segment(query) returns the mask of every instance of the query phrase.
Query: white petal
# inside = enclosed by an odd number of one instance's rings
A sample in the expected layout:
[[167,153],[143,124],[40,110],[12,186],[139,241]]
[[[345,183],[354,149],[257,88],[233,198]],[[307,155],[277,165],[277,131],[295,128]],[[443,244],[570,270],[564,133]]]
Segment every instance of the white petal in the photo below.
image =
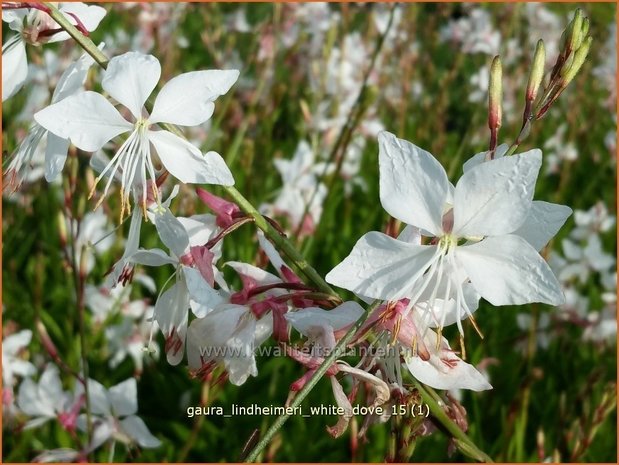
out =
[[13,36],[3,45],[2,52],[2,100],[3,102],[17,93],[23,85],[26,79],[28,71],[27,58],[25,46],[24,42],[20,36]]
[[138,405],[137,404],[137,383],[135,378],[130,378],[125,381],[113,386],[109,390],[109,396],[114,415],[117,417],[131,415],[137,412]]
[[327,274],[326,281],[337,286],[347,289],[364,296],[387,300],[396,300],[406,296],[414,282],[425,272],[437,249],[433,246],[423,246],[411,244],[394,239],[380,232],[371,232],[364,235],[355,245],[348,257]]
[[7,337],[2,341],[2,352],[4,356],[9,355],[16,355],[18,351],[19,351],[29,345],[32,338],[32,330],[22,330]]
[[200,314],[195,313],[197,317],[203,317],[216,306],[224,301],[224,299],[219,292],[212,288],[204,279],[199,271],[193,268],[183,266],[182,268],[190,298],[200,304],[199,312]]
[[[481,391],[491,389],[492,387],[481,373],[473,366],[463,361],[454,354],[442,347],[439,353],[432,352],[429,360],[425,361],[417,356],[405,355],[404,359],[409,370],[414,377],[421,382],[436,389],[448,390],[451,389],[469,389],[475,391]],[[449,347],[445,339],[443,337],[443,343],[448,350]],[[432,335],[431,340],[437,336],[431,331]],[[443,362],[440,358],[444,358],[448,363]],[[430,347],[436,342],[431,341]]]
[[[64,13],[71,13],[77,16],[88,31],[94,31],[106,14],[106,10],[100,6],[88,5],[82,2],[63,2],[60,10]],[[69,15],[68,18],[73,24],[74,19]]]
[[187,291],[184,285],[176,284],[161,295],[156,303],[154,317],[161,329],[166,339],[170,338],[169,348],[167,352],[167,360],[170,365],[177,365],[182,360],[184,353],[184,349],[188,320],[189,298]]
[[210,151],[204,155],[194,146],[187,141],[167,131],[149,131],[149,138],[154,146],[161,161],[169,172],[183,183],[213,184],[229,186],[234,184],[234,180],[229,169],[220,155],[215,152]]
[[60,462],[69,463],[75,461],[79,455],[78,451],[68,448],[60,448],[46,451],[36,456],[31,462],[38,463],[45,463]]
[[[106,442],[112,435],[115,431],[115,427],[111,421],[103,421],[95,425],[91,439],[90,444],[88,444],[84,452],[88,453],[96,449]],[[83,419],[83,428],[79,428],[83,431],[86,431],[86,416],[81,414],[78,420],[78,427],[79,425],[79,420]]]
[[202,361],[207,362],[213,360],[223,360],[225,352],[219,349],[226,344],[226,343],[237,327],[240,318],[248,312],[248,307],[231,304],[227,304],[219,307],[205,317],[193,320],[187,332],[188,357],[189,367],[194,370],[199,369],[202,365]]
[[161,444],[160,440],[153,436],[142,419],[134,415],[133,415],[124,419],[120,422],[123,430],[127,435],[131,437],[143,448],[155,448],[160,446]]
[[55,413],[52,405],[44,399],[40,398],[37,384],[29,378],[25,378],[20,384],[17,399],[17,404],[20,409],[21,410],[28,415],[37,417],[41,416],[50,417],[54,417]]
[[191,217],[177,217],[177,220],[182,224],[188,235],[189,239],[189,246],[201,246],[207,243],[215,234],[218,229],[215,216],[210,214],[202,214],[200,215],[194,215]]
[[254,354],[254,336],[256,328],[256,320],[252,314],[246,313],[239,321],[238,326],[226,344],[228,350],[228,354],[224,359],[224,364],[228,373],[230,382],[234,385],[239,386],[243,384],[247,380],[249,376],[257,376],[258,372]]
[[45,156],[45,179],[49,182],[56,180],[63,168],[66,160],[69,146],[69,140],[61,138],[49,132],[47,134],[47,142]]
[[89,397],[91,412],[95,414],[107,416],[111,415],[111,405],[108,396],[107,389],[101,384],[95,380],[89,379],[88,384]]
[[147,266],[161,266],[167,264],[177,265],[178,261],[168,256],[163,250],[159,249],[151,249],[147,250],[139,250],[126,258],[130,262]]
[[421,245],[421,232],[419,228],[409,225],[407,225],[400,233],[397,238],[398,240],[416,245]]
[[441,221],[443,210],[449,187],[448,179],[444,169],[436,159],[428,152],[407,141],[400,139],[387,132],[381,132],[378,137],[379,147],[380,191],[380,198],[383,208],[392,216],[408,224],[416,226],[438,236],[441,230]]
[[540,201],[533,201],[531,210],[522,226],[513,233],[524,238],[538,251],[542,249],[558,232],[572,212],[572,209],[566,206]]
[[169,209],[166,209],[155,214],[155,223],[160,239],[171,251],[175,256],[180,258],[185,252],[189,246],[189,238],[185,229],[179,220],[171,213]]
[[102,87],[116,100],[127,107],[132,113],[136,119],[142,117],[142,108],[157,84],[161,74],[161,67],[159,62],[153,55],[147,55],[137,52],[128,52],[110,60],[102,82]]
[[163,122],[185,126],[194,126],[204,123],[212,116],[214,109],[214,100],[219,96],[225,94],[238,79],[239,71],[235,70],[210,70],[206,71],[197,71],[185,73],[175,77],[165,84],[159,93],[155,101],[152,114],[149,119],[152,123]]
[[48,363],[39,381],[38,386],[39,393],[41,398],[46,400],[50,405],[55,406],[59,411],[62,407],[62,404],[64,400],[64,393],[60,379],[58,368],[54,365]]
[[455,252],[456,260],[463,266],[473,285],[480,295],[494,305],[517,305],[536,302],[558,305],[564,303],[564,297],[560,286],[548,265],[529,243],[519,236],[507,235],[499,237],[489,237],[476,244],[458,247]]
[[320,326],[325,326],[330,327],[335,331],[342,329],[356,322],[364,312],[363,308],[357,303],[352,301],[348,301],[329,311],[314,307],[305,308],[295,312],[286,313],[284,316],[289,323],[298,331],[308,337],[311,327]]
[[282,282],[280,278],[262,269],[246,263],[230,261],[225,263],[226,266],[229,266],[235,270],[238,274],[252,279],[260,286],[278,283]]
[[508,234],[519,228],[524,222],[529,213],[537,177],[541,163],[541,151],[536,149],[528,152],[483,163],[466,172],[457,183],[454,195],[454,221],[453,232],[458,236],[483,236]]
[[71,95],[77,93],[83,86],[88,74],[90,67],[94,64],[94,60],[89,54],[85,53],[74,63],[65,70],[59,79],[52,96],[51,102],[56,103]]
[[[483,163],[488,152],[484,151],[474,155],[468,160],[463,164],[463,172],[467,172],[474,167]],[[498,159],[503,157],[509,148],[509,144],[501,144],[496,148],[495,153],[494,159]]]
[[50,132],[63,139],[70,139],[73,144],[83,150],[91,152],[97,151],[107,142],[115,137],[132,129],[132,125],[124,119],[111,103],[98,93],[87,91],[66,98],[59,102],[51,105],[38,112],[34,116],[35,121]]

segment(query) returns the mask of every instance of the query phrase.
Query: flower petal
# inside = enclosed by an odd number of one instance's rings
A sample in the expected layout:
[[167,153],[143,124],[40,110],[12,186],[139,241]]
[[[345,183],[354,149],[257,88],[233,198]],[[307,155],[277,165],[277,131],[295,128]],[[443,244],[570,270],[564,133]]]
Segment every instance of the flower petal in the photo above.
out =
[[[87,77],[89,69],[94,64],[94,60],[89,54],[84,53],[79,59],[65,70],[59,79],[52,96],[51,102],[55,103],[62,100],[67,97],[76,93],[82,88]],[[101,49],[102,45],[98,47]]]
[[[467,172],[474,167],[479,165],[485,162],[486,155],[489,151],[484,151],[478,153],[474,155],[468,160],[463,164],[463,172]],[[503,157],[507,151],[510,145],[504,143],[498,146],[495,151],[494,159],[498,159]]]
[[522,237],[526,240],[538,251],[542,249],[558,232],[572,212],[572,209],[566,206],[540,201],[533,201],[531,210],[522,226],[512,233]]
[[185,73],[175,77],[165,84],[159,93],[155,101],[152,113],[149,119],[152,123],[163,122],[185,126],[194,126],[204,123],[212,116],[214,109],[214,100],[221,95],[225,94],[238,79],[239,71],[235,70],[210,70],[206,71],[197,71]]
[[353,301],[348,301],[329,311],[314,307],[305,308],[295,312],[286,313],[284,316],[289,323],[298,331],[307,337],[311,328],[318,326],[325,326],[330,327],[335,331],[342,329],[356,322],[364,312],[363,308],[357,303]]
[[37,123],[60,138],[69,139],[74,145],[83,150],[90,152],[97,151],[107,142],[113,138],[132,129],[132,125],[126,121],[108,100],[98,93],[87,91],[68,97],[57,103],[51,105],[36,113],[33,117]]
[[113,412],[116,417],[120,417],[135,414],[138,408],[137,401],[137,383],[135,378],[130,378],[112,387],[108,390]]
[[565,301],[560,285],[548,265],[529,243],[519,236],[511,235],[506,235],[499,237],[489,237],[475,244],[458,247],[455,252],[456,260],[465,270],[473,285],[480,295],[494,305],[517,305],[536,302],[559,305]]
[[219,292],[214,289],[207,283],[198,270],[183,265],[182,270],[185,277],[187,288],[190,296],[190,298],[200,305],[192,308],[197,317],[202,318],[218,305],[224,301],[224,299]]
[[116,100],[127,107],[136,119],[141,118],[143,106],[157,84],[161,74],[161,67],[159,62],[153,55],[147,55],[137,52],[128,52],[110,60],[102,81],[102,87]]
[[20,36],[13,36],[2,46],[2,100],[3,102],[17,93],[23,85],[26,79],[28,72],[27,56],[24,42]]
[[67,156],[69,145],[69,140],[61,138],[49,132],[47,134],[47,142],[45,156],[45,179],[49,182],[54,181],[60,174],[64,166]]
[[148,429],[146,425],[142,419],[134,415],[133,415],[121,420],[121,426],[124,432],[138,443],[142,448],[155,448],[160,446],[161,444],[160,440],[155,437]]
[[414,245],[394,239],[380,232],[370,232],[361,237],[349,255],[343,261],[327,274],[326,281],[337,286],[350,290],[362,296],[388,300],[398,300],[404,297],[418,278],[424,273],[435,255],[437,248],[433,246]]
[[[447,390],[452,389],[469,389],[475,391],[481,391],[491,389],[492,387],[481,373],[473,366],[463,361],[450,350],[445,338],[443,338],[443,346],[437,351],[433,351],[429,360],[425,361],[418,356],[404,355],[406,365],[413,376],[422,383],[437,389]],[[433,340],[427,347],[432,347],[435,343]],[[432,331],[428,331],[432,336],[437,337]]]
[[[63,2],[59,8],[61,12],[65,13],[65,18],[70,21],[74,26],[77,23],[74,16],[78,18],[87,31],[94,31],[102,20],[106,13],[106,10],[100,6],[88,5],[82,2]],[[67,40],[71,37],[67,32],[62,31],[55,34],[47,41],[50,43]]]
[[187,348],[188,360],[190,369],[195,370],[200,369],[202,365],[202,361],[207,362],[213,360],[222,361],[227,352],[218,349],[224,346],[233,333],[237,326],[240,318],[248,312],[248,308],[244,306],[232,304],[224,304],[206,316],[206,317],[193,320],[188,330],[187,337],[188,350]]
[[189,246],[189,238],[187,232],[180,221],[171,213],[169,209],[165,209],[162,211],[158,211],[155,215],[154,222],[161,240],[170,250],[175,256],[179,258],[184,255]]
[[89,398],[91,411],[94,414],[107,416],[111,415],[111,406],[106,388],[100,383],[89,378],[88,383]]
[[167,264],[177,265],[178,261],[168,256],[163,250],[159,249],[152,249],[146,250],[142,249],[135,252],[127,257],[127,261],[132,263],[139,264],[147,266],[161,266]]
[[170,365],[177,365],[183,359],[188,320],[189,298],[185,285],[176,284],[164,292],[158,299],[155,305],[154,317],[166,339],[166,345],[167,360]]
[[454,234],[460,237],[469,236],[493,236],[512,233],[522,225],[529,213],[542,155],[540,150],[535,149],[525,153],[486,162],[476,166],[464,174],[457,183],[454,195]]
[[187,141],[167,131],[149,131],[149,138],[154,146],[161,161],[171,174],[182,182],[187,183],[213,184],[229,186],[234,185],[234,180],[229,169],[220,155],[215,152],[211,151],[203,155],[197,148]]
[[396,138],[392,133],[382,132],[378,135],[379,149],[380,189],[380,198],[383,208],[392,216],[410,225],[416,226],[436,236],[440,235],[443,210],[449,187],[449,182],[445,171],[438,161],[428,152],[407,141]]

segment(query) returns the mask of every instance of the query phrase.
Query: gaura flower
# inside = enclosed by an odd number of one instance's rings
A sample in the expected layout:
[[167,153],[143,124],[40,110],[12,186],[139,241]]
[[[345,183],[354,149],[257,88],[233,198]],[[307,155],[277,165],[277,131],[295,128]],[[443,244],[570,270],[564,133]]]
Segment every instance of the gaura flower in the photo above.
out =
[[[9,28],[18,33],[7,39],[2,48],[2,102],[16,94],[22,87],[27,78],[28,72],[28,66],[25,43],[36,45],[67,40],[71,37],[44,11],[34,8],[24,8],[19,6],[18,2],[3,2],[2,20],[9,23]],[[72,24],[77,25],[85,32],[94,30],[106,14],[106,10],[99,6],[90,5],[80,2],[65,2],[58,5],[59,9]],[[11,3],[15,3],[15,9],[10,9]]]
[[218,271],[214,269],[213,260],[214,256],[205,258],[200,252],[200,245],[208,241],[215,233],[215,218],[210,215],[204,215],[198,229],[190,218],[180,219],[173,216],[169,210],[166,209],[155,214],[154,220],[159,236],[170,251],[169,255],[160,249],[140,250],[128,257],[128,261],[148,266],[172,265],[176,268],[174,284],[159,296],[155,305],[154,318],[166,338],[165,348],[168,362],[172,365],[178,364],[184,357],[189,307],[198,316],[203,316],[224,300],[222,295],[212,287]]
[[[50,133],[35,122],[30,128],[28,134],[20,144],[5,173],[6,185],[14,190],[18,189],[27,172],[40,144],[45,140],[45,177],[48,182],[54,181],[63,169],[66,159],[69,145],[69,141]],[[67,68],[60,78],[52,96],[51,103],[55,103],[79,91],[82,87],[86,79],[89,70],[94,61],[88,54],[84,54],[80,59]]]
[[[531,215],[533,191],[541,162],[541,152],[537,150],[478,164],[464,173],[455,188],[450,184],[444,169],[430,153],[387,132],[379,133],[380,193],[381,203],[387,212],[404,223],[419,228],[422,235],[434,238],[428,245],[419,245],[392,238],[380,232],[368,232],[357,243],[348,257],[327,275],[327,281],[367,297],[385,300],[409,299],[411,309],[427,289],[431,289],[428,308],[433,308],[437,292],[441,288],[443,302],[455,294],[458,327],[462,333],[461,319],[471,314],[462,291],[463,285],[469,281],[480,295],[494,305],[505,305],[538,302],[559,305],[565,300],[560,286],[549,267],[536,250],[522,235],[522,229]],[[546,243],[551,237],[537,237],[535,241]],[[538,234],[546,235],[550,229],[544,228]]]
[[[160,122],[189,127],[202,124],[212,116],[214,109],[214,100],[228,91],[240,75],[237,70],[214,70],[190,72],[179,75],[165,84],[157,96],[151,114],[147,114],[144,109],[145,102],[156,86],[161,73],[160,63],[154,56],[133,52],[128,52],[110,60],[102,82],[103,89],[118,102],[127,107],[133,117],[131,122],[127,121],[112,104],[100,94],[90,91],[83,92],[65,99],[35,114],[35,119],[39,124],[58,136],[67,139],[82,150],[93,152],[102,148],[104,144],[120,134],[130,133],[110,162],[97,179],[97,184],[105,175],[109,175],[101,200],[105,197],[116,173],[121,173],[121,211],[130,211],[129,196],[132,187],[140,195],[143,210],[147,202],[147,175],[155,185],[156,171],[151,150],[151,144],[164,167],[181,182],[232,185],[234,181],[229,169],[219,154],[212,151],[202,155],[199,149],[184,139],[157,126]],[[153,197],[159,199],[159,193],[153,187]]]

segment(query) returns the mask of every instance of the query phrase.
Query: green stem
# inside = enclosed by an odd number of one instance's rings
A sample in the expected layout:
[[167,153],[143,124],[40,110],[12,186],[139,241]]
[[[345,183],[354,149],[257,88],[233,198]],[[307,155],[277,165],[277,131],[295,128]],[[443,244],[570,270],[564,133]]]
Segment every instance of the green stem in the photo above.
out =
[[[345,352],[345,347],[353,338],[358,330],[374,311],[381,305],[381,301],[375,301],[367,310],[365,314],[353,325],[339,341],[331,353],[318,368],[314,374],[305,385],[298,393],[290,404],[291,410],[300,405],[301,403],[335,361],[339,357]],[[279,416],[252,450],[245,459],[248,463],[257,461],[259,455],[291,415],[285,414]]]
[[468,436],[452,421],[441,407],[434,397],[436,394],[431,388],[424,386],[414,379],[413,385],[419,392],[423,400],[429,407],[431,412],[435,419],[441,423],[456,440],[456,443],[460,451],[472,458],[481,462],[493,463],[493,460],[476,446]]
[[239,206],[243,211],[253,217],[256,225],[260,228],[276,247],[283,251],[298,268],[320,291],[333,296],[339,296],[336,292],[304,258],[296,249],[294,245],[284,236],[277,231],[256,209],[235,187],[225,187],[227,192]]

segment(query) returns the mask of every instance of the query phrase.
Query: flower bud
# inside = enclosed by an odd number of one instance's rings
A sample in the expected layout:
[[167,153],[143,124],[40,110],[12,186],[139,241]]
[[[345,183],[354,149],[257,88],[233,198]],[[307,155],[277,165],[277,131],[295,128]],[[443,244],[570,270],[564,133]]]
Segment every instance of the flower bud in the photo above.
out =
[[563,77],[561,85],[564,88],[571,82],[582,66],[588,54],[592,41],[592,37],[588,36],[584,41],[580,47],[576,50],[572,64]]
[[589,19],[586,16],[583,20],[582,24],[581,33],[583,40],[584,41],[589,31],[590,23]]
[[568,51],[577,50],[583,42],[584,37],[582,34],[583,20],[582,11],[581,9],[577,9],[574,14],[574,18],[568,27],[569,28],[568,43]]
[[490,71],[489,92],[489,115],[488,124],[491,129],[500,127],[502,119],[502,64],[499,56],[496,56],[493,60]]
[[544,42],[540,39],[537,44],[534,55],[533,63],[529,77],[526,93],[526,100],[530,101],[534,101],[537,96],[538,91],[544,76],[545,58],[546,58]]
[[58,228],[60,243],[61,247],[65,247],[67,244],[67,229],[66,220],[64,215],[62,211],[59,211],[58,214],[57,218],[58,224]]

